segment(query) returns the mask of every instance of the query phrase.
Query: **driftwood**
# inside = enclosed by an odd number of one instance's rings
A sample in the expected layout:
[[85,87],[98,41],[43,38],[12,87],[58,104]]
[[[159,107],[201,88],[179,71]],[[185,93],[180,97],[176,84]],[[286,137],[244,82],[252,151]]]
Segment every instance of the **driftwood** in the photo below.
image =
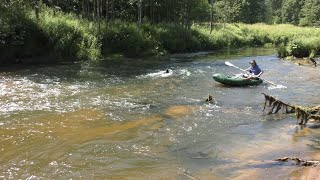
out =
[[275,161],[283,162],[287,162],[291,161],[296,163],[297,165],[306,166],[318,166],[320,165],[320,161],[309,161],[297,158],[298,157],[289,158],[291,157],[285,157],[283,158],[275,159]]
[[[305,61],[310,62],[315,66],[313,67],[317,67],[317,63],[315,59],[313,58],[303,58]],[[299,64],[300,64],[300,63],[299,62]]]
[[309,119],[312,119],[320,121],[320,106],[310,107],[306,107],[293,105],[286,103],[283,102],[277,99],[272,96],[262,93],[265,97],[265,104],[264,102],[263,112],[268,108],[270,109],[267,114],[273,114],[277,113],[281,110],[283,110],[285,114],[286,113],[295,113],[295,114],[297,118],[297,123],[301,125],[307,123]]
[[309,60],[313,63],[315,67],[317,67],[317,63],[313,58],[309,58]]

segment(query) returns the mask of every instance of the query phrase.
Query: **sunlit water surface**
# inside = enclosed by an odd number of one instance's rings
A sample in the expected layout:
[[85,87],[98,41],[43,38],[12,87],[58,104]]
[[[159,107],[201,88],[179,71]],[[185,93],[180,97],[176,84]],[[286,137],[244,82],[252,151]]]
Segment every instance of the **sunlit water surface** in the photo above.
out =
[[[231,51],[175,55],[158,58],[118,60],[110,61],[97,65],[90,65],[86,63],[78,63],[71,65],[62,65],[35,67],[0,73],[0,179],[64,179],[68,178],[83,179],[93,178],[110,179],[224,179],[237,178],[241,179],[254,178],[286,178],[294,175],[301,167],[278,164],[274,159],[286,156],[307,157],[320,149],[320,130],[312,128],[312,123],[304,128],[297,126],[295,118],[291,115],[262,115],[261,111],[264,100],[261,92],[275,96],[288,103],[303,105],[318,105],[320,99],[318,95],[320,75],[318,69],[311,66],[299,66],[287,61],[282,61],[277,58],[273,49],[243,49]],[[251,87],[226,87],[212,80],[213,73],[237,74],[239,70],[226,66],[224,62],[228,61],[242,68],[247,68],[251,59],[255,59],[264,70],[263,78],[289,88],[273,88],[267,83]],[[210,105],[203,100],[210,94],[214,97],[215,103]],[[169,73],[165,73],[165,69],[170,69]]]

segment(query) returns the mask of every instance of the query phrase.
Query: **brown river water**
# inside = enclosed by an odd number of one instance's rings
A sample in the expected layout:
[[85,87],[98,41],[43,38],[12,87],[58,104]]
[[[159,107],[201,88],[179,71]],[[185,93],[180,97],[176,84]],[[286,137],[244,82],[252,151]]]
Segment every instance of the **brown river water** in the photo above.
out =
[[[282,114],[266,115],[261,114],[264,98],[260,92],[272,95],[286,102],[299,105],[319,105],[320,73],[318,69],[311,66],[299,66],[289,61],[278,60],[275,49],[255,48],[206,53],[172,55],[159,58],[112,60],[96,65],[81,62],[70,65],[38,66],[0,72],[0,179],[283,179],[298,178],[304,168],[295,165],[279,163],[272,160],[288,156],[308,159],[318,154],[320,147],[320,131],[314,123],[310,123],[305,127],[297,126],[295,116]],[[251,59],[255,59],[264,71],[263,78],[288,88],[274,88],[266,83],[251,87],[226,87],[214,81],[211,76],[216,73],[235,74],[241,71],[225,65],[226,60],[242,68],[247,68]],[[210,105],[204,101],[210,93],[216,102]],[[168,75],[163,71],[167,68],[171,69]]]

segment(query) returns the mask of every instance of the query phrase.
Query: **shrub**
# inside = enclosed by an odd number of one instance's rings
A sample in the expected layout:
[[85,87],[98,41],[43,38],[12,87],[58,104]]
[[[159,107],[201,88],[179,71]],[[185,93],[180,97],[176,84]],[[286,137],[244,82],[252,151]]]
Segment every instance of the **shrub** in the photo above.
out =
[[126,56],[131,57],[135,57],[142,56],[148,54],[155,54],[156,50],[156,43],[153,38],[143,31],[144,30],[137,25],[138,24],[130,23],[118,22],[114,22],[108,26],[103,34],[103,45],[104,52],[103,50],[104,55],[108,55],[108,53],[122,53]]
[[0,63],[16,63],[17,59],[26,58],[37,56],[47,49],[46,38],[43,31],[39,30],[36,23],[25,14],[25,9],[17,7],[13,11],[12,7],[7,7],[9,8],[1,9],[0,18]]

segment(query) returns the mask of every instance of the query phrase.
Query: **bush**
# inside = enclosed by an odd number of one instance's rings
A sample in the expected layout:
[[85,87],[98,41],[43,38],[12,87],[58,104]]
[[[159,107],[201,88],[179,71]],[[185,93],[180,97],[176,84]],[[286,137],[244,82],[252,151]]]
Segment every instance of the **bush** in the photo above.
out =
[[47,7],[43,7],[43,12],[42,17],[38,23],[39,28],[44,31],[48,39],[49,45],[52,49],[53,53],[60,59],[90,60],[96,60],[102,58],[101,51],[101,41],[99,38],[97,30],[93,27],[97,24],[92,25],[90,21],[83,20],[72,14],[66,14],[59,12],[52,13],[54,12]]
[[37,56],[43,53],[48,48],[46,44],[46,38],[43,32],[37,28],[37,24],[31,19],[27,16],[24,9],[17,7],[14,10],[9,7],[5,9],[1,9],[0,18],[0,63],[16,63],[19,59],[23,58],[27,58]]
[[143,56],[149,54],[155,54],[157,50],[156,49],[156,44],[155,40],[136,24],[132,23],[114,22],[108,26],[103,34],[103,51],[104,55],[108,55],[108,53],[122,53],[126,56],[130,57],[134,57]]

